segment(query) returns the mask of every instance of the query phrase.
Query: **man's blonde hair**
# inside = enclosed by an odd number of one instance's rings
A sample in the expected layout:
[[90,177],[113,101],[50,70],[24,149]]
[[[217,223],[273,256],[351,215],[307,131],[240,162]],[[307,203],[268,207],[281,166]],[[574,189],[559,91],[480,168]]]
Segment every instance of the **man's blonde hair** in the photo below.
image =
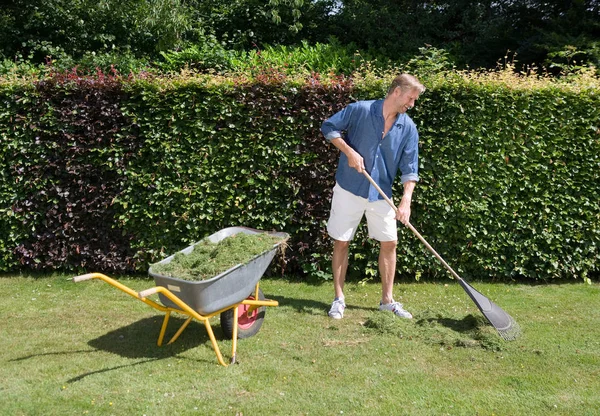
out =
[[404,92],[411,90],[418,90],[420,94],[424,92],[426,88],[417,78],[409,74],[404,73],[395,77],[390,86],[388,90],[388,95],[392,93],[398,87]]

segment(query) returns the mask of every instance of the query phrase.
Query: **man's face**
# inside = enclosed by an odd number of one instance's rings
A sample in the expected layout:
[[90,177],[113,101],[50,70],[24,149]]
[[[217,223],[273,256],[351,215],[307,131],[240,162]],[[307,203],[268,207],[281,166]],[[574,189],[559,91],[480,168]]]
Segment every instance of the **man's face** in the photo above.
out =
[[394,91],[395,99],[395,103],[398,113],[405,113],[414,106],[416,101],[419,97],[420,93],[419,93],[418,89],[412,89],[403,92],[399,87]]

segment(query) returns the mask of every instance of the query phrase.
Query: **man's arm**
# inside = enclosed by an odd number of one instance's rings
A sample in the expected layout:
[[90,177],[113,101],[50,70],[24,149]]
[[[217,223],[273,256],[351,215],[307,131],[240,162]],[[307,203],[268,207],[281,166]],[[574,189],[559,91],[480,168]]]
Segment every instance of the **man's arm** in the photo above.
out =
[[351,147],[340,137],[329,140],[331,143],[343,153],[345,154],[348,160],[348,165],[357,170],[360,174],[365,170],[364,161],[361,155],[357,152]]
[[364,161],[361,155],[357,152],[341,137],[342,131],[347,130],[351,127],[353,116],[356,112],[356,108],[354,104],[351,104],[346,107],[328,119],[324,121],[321,127],[321,131],[328,142],[330,142],[343,153],[344,153],[348,160],[348,165],[361,173],[365,170]]
[[397,211],[396,219],[406,225],[410,220],[412,195],[417,181],[408,181],[403,184],[404,186],[403,195],[399,205]]

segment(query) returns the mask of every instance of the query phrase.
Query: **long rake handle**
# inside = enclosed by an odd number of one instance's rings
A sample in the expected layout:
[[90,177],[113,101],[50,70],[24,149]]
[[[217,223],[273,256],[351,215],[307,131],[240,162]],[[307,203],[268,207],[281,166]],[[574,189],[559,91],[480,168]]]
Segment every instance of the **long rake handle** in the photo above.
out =
[[[422,236],[414,227],[409,221],[405,224],[411,231],[443,265],[457,280],[463,280],[433,248]],[[391,207],[397,212],[397,208],[391,200],[387,196],[378,185],[371,177],[366,171],[362,171],[364,175]]]

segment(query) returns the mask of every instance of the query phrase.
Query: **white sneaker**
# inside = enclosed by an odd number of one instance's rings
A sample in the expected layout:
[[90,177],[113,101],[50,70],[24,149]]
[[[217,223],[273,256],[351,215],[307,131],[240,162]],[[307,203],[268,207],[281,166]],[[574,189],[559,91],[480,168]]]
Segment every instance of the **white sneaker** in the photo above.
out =
[[343,317],[344,311],[346,306],[343,299],[342,300],[338,299],[335,299],[332,304],[330,311],[328,313],[329,317],[333,318],[334,319],[342,319]]
[[413,318],[412,314],[404,309],[402,304],[398,302],[396,302],[392,300],[392,302],[388,304],[384,304],[380,303],[379,309],[383,311],[391,311],[397,316],[402,318],[411,319]]

